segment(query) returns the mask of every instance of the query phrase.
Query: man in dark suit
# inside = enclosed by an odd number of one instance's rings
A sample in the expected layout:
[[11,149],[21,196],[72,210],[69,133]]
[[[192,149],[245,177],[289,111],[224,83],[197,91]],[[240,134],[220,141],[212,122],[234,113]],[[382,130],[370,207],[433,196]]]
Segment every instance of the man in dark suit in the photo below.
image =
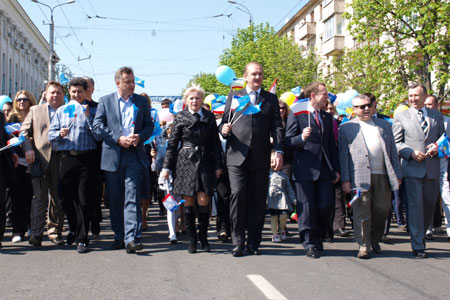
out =
[[103,139],[103,147],[101,163],[101,169],[105,171],[105,178],[110,210],[112,228],[115,234],[115,240],[110,249],[120,249],[126,246],[127,253],[134,253],[138,250],[142,250],[143,246],[140,240],[142,233],[142,216],[140,204],[139,189],[143,169],[148,167],[149,161],[144,148],[144,142],[151,136],[153,125],[150,115],[150,107],[147,99],[134,93],[135,83],[133,70],[128,67],[122,67],[115,73],[115,81],[119,91],[100,98],[93,126],[94,132]]
[[408,97],[411,107],[407,110],[401,112],[396,115],[393,125],[393,131],[396,144],[401,160],[402,171],[404,179],[406,194],[408,214],[408,227],[411,238],[411,244],[413,252],[413,256],[417,258],[427,258],[425,251],[425,232],[431,222],[439,192],[440,161],[437,155],[437,149],[434,144],[445,131],[443,117],[441,113],[433,109],[426,108],[424,103],[427,97],[427,91],[425,86],[417,84],[409,86]]
[[293,167],[293,179],[295,183],[297,198],[297,211],[300,215],[298,222],[300,238],[308,257],[315,258],[321,257],[318,251],[323,251],[323,245],[321,239],[328,227],[334,208],[333,184],[338,182],[340,178],[335,138],[333,130],[332,116],[320,109],[326,105],[328,94],[325,84],[318,82],[314,82],[305,89],[305,97],[309,99],[308,112],[296,115],[292,112],[288,117],[286,133],[286,145],[295,148],[295,153]]
[[[247,244],[247,253],[261,255],[259,248],[264,221],[269,176],[271,145],[269,137],[273,137],[273,149],[277,152],[275,162],[277,170],[281,169],[283,162],[283,132],[277,96],[265,91],[261,88],[263,80],[263,69],[260,63],[252,62],[246,65],[244,72],[244,78],[247,83],[247,87],[237,92],[233,92],[228,95],[224,115],[219,130],[227,140],[227,151],[226,156],[231,189],[230,208],[231,233],[234,247],[232,251],[233,256],[242,256],[245,243],[245,229],[247,228],[248,235]],[[259,113],[248,115],[243,115],[243,110],[235,113],[230,110],[234,96],[243,96],[248,94],[252,104],[261,104]],[[230,120],[234,120],[232,126]]]
[[[8,149],[0,152],[0,248],[2,248],[2,244],[1,241],[3,237],[5,229],[6,221],[6,188],[8,184],[8,181],[15,180],[11,177],[14,176],[13,167],[17,167],[19,156],[10,149]],[[8,135],[4,129],[5,121],[5,117],[2,111],[0,111],[0,148],[5,147],[8,140]]]

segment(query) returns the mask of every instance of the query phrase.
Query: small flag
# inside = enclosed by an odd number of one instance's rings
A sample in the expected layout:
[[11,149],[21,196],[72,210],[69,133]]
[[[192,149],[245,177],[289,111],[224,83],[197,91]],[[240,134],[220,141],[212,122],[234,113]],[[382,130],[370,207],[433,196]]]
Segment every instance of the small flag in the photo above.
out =
[[443,157],[448,158],[450,155],[450,143],[448,137],[446,133],[442,133],[444,134],[436,141],[435,146],[437,147],[438,151],[438,157],[445,158]]
[[154,122],[158,122],[158,114],[156,109],[155,108],[151,108],[150,110],[150,114],[153,122],[156,123]]
[[250,115],[258,113],[261,111],[260,107],[261,103],[260,103],[256,105],[251,105],[247,107],[247,108],[243,113],[243,115]]
[[63,112],[66,113],[67,113],[69,118],[73,118],[71,122],[68,127],[70,129],[74,124],[79,114],[83,113],[85,110],[85,108],[76,101],[75,100],[71,100],[65,107]]
[[328,97],[329,97],[331,103],[334,103],[337,98],[338,97],[334,94],[330,93],[328,93]]
[[167,194],[162,200],[162,202],[165,208],[170,211],[172,212],[176,210],[181,205],[186,201],[183,198],[180,202],[176,202],[173,196],[169,193],[167,193]]
[[392,125],[393,123],[393,119],[388,117],[384,117],[384,121],[385,120],[388,122]]
[[276,92],[277,80],[276,78],[272,85],[270,89],[269,90],[270,93],[275,94]]
[[249,95],[241,96],[237,96],[235,95],[232,100],[231,109],[233,111],[237,109],[237,108],[241,106],[241,103],[245,102],[241,109],[242,111],[242,109],[248,101],[250,101]]
[[299,86],[296,87],[291,89],[291,92],[297,97],[299,97],[301,93],[301,87]]
[[150,144],[155,138],[156,136],[160,136],[162,133],[162,129],[159,122],[157,120],[154,124],[154,128],[151,136],[148,140],[144,142],[144,145]]
[[177,113],[184,110],[185,106],[184,101],[182,99],[178,99],[173,103],[171,103],[169,111],[174,114],[178,114]]
[[226,97],[222,95],[216,98],[211,101],[211,110],[213,113],[220,114],[224,113],[225,105],[226,101]]
[[250,102],[250,98],[249,95],[244,95],[246,96],[243,96],[239,98],[238,97],[239,104],[236,108],[236,112],[242,111],[246,105]]
[[16,135],[20,133],[20,129],[22,124],[20,123],[8,123],[4,125],[4,127],[8,135]]
[[59,76],[59,80],[62,85],[64,85],[68,83],[69,81],[69,80],[62,71]]
[[5,150],[19,145],[25,141],[25,137],[21,134],[20,133],[19,137],[15,137],[7,141],[7,145],[0,149],[0,152]]
[[349,208],[353,205],[355,201],[359,199],[361,195],[361,190],[357,188],[358,189],[352,189],[357,192],[356,193],[349,203],[348,202],[348,206],[347,204],[348,208]]
[[244,79],[242,78],[236,78],[238,79],[233,79],[233,80],[230,85],[233,91],[237,91],[243,89],[246,85],[246,83]]
[[137,77],[135,77],[135,84],[143,88],[145,87],[145,80],[143,80]]
[[291,106],[291,110],[294,115],[304,114],[309,112],[308,109],[309,99],[298,99],[300,100],[296,100]]

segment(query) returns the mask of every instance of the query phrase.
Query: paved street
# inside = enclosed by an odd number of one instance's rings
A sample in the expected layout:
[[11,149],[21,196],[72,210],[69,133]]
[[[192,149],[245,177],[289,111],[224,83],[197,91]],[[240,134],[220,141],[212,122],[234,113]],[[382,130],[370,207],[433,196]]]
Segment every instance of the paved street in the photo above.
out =
[[[33,250],[28,241],[17,244],[10,243],[10,230],[5,238],[0,253],[1,299],[291,299],[449,299],[448,282],[450,275],[450,243],[442,233],[436,235],[435,239],[427,244],[430,258],[425,260],[412,259],[409,240],[407,233],[399,232],[394,224],[390,238],[393,244],[382,244],[383,254],[368,260],[356,259],[356,245],[352,238],[336,238],[334,244],[326,243],[322,258],[315,260],[306,258],[297,238],[293,236],[297,224],[288,224],[291,235],[285,243],[273,244],[270,240],[270,224],[267,218],[262,249],[264,255],[233,258],[230,253],[232,245],[218,242],[210,230],[212,253],[188,254],[185,240],[173,246],[168,243],[165,218],[159,217],[154,205],[150,213],[150,229],[144,233],[145,250],[136,255],[125,254],[125,250],[115,251],[108,250],[113,237],[108,221],[104,220],[101,239],[92,242],[90,253],[81,255],[77,253],[74,246],[54,246],[46,238],[40,250]],[[262,289],[269,283],[274,289],[268,291],[269,298],[251,281],[248,275],[259,275],[263,277]]]

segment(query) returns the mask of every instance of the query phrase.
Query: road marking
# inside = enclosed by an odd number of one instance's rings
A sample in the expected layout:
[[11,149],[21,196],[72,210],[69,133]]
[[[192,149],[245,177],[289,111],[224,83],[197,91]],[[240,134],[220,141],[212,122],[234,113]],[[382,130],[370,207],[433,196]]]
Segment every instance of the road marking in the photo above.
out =
[[280,293],[277,289],[266,280],[263,276],[255,274],[249,274],[247,276],[258,289],[270,300],[288,300],[285,296]]

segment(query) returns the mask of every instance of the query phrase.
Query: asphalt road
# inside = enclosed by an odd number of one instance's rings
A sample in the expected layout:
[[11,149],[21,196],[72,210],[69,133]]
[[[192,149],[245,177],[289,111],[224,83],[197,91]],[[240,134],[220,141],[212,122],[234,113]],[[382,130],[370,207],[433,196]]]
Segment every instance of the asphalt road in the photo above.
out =
[[144,233],[144,250],[137,254],[128,254],[123,250],[109,251],[113,237],[108,220],[103,221],[101,239],[92,242],[90,253],[78,254],[73,246],[55,246],[45,238],[43,245],[39,250],[32,249],[27,240],[18,244],[12,244],[10,230],[5,236],[0,254],[0,299],[291,299],[450,299],[448,288],[450,277],[450,243],[443,233],[437,234],[434,240],[427,243],[429,258],[421,260],[412,258],[408,234],[398,231],[394,223],[390,237],[391,244],[381,244],[384,253],[367,260],[356,259],[357,247],[352,237],[335,239],[335,243],[326,243],[322,258],[314,260],[307,258],[295,234],[296,224],[287,224],[291,234],[286,242],[275,244],[271,242],[269,218],[266,223],[262,247],[263,255],[234,258],[230,253],[232,246],[218,241],[214,234],[214,226],[210,232],[211,253],[188,254],[186,238],[182,237],[177,245],[168,244],[166,221],[164,217],[159,217],[153,205],[149,220],[149,230]]

